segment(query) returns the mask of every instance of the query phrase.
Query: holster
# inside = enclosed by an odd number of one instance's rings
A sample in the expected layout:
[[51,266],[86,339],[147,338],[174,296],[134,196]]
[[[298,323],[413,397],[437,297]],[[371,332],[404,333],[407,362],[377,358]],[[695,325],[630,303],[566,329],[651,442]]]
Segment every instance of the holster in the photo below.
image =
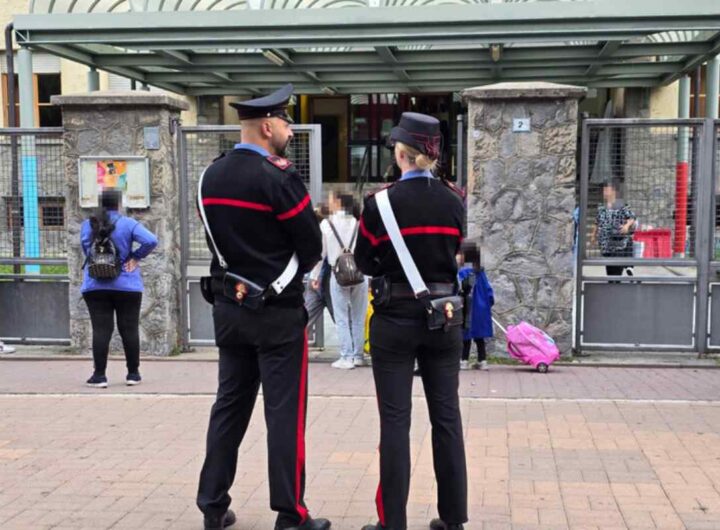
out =
[[373,298],[372,301],[373,305],[377,307],[382,307],[389,304],[391,296],[391,283],[387,277],[383,276],[373,277],[370,283],[371,294]]
[[214,305],[215,300],[215,296],[212,290],[212,276],[205,276],[200,278],[200,287],[201,293],[205,301],[209,303],[210,305]]

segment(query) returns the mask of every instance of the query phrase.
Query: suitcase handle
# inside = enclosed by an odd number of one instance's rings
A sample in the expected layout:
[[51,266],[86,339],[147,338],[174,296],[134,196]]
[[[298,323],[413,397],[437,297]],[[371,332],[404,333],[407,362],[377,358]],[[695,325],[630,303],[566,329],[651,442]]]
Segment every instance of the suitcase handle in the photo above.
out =
[[494,316],[491,317],[494,324],[507,336],[507,332],[505,328],[498,322]]

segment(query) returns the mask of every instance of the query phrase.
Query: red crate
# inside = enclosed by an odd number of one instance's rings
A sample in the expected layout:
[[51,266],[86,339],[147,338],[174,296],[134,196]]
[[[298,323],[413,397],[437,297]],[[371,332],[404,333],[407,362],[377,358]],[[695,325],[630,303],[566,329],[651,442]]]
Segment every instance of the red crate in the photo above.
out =
[[639,231],[636,231],[633,237],[634,241],[644,243],[643,258],[672,258],[672,230],[668,228],[657,228]]

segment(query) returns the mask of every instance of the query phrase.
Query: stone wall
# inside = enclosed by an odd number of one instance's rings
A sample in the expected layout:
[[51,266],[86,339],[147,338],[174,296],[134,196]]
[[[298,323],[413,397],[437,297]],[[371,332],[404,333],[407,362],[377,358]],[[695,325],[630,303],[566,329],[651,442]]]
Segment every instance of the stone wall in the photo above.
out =
[[[570,353],[573,286],[573,213],[575,200],[578,100],[586,90],[581,88],[543,83],[518,84],[504,83],[464,91],[464,97],[469,103],[468,150],[468,238],[479,240],[484,265],[495,292],[495,313],[506,325],[526,320],[544,329],[555,338],[564,354]],[[515,118],[531,118],[531,132],[512,132],[512,125]]]
[[[78,244],[81,224],[90,212],[79,207],[78,194],[78,157],[83,156],[147,156],[150,162],[151,204],[149,209],[126,211],[159,237],[159,246],[140,265],[145,286],[140,321],[141,353],[167,355],[180,344],[180,298],[182,290],[180,264],[180,198],[176,163],[175,140],[169,128],[170,120],[179,118],[180,110],[187,107],[186,102],[164,95],[137,91],[125,93],[100,93],[53,97],[53,103],[63,106],[66,211],[68,226],[68,258],[70,285],[71,338],[73,346],[82,351],[91,349],[91,328],[88,312],[80,293],[82,274],[83,254]],[[143,127],[160,127],[160,150],[144,150]],[[115,336],[111,349],[121,349],[121,344]]]

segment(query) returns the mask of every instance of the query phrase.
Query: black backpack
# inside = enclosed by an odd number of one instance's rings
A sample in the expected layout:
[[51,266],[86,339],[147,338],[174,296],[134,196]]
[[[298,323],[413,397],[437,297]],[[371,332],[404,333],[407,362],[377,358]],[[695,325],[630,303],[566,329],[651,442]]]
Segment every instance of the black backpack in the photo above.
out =
[[91,244],[86,260],[86,264],[88,268],[89,277],[99,280],[112,280],[118,277],[121,272],[121,263],[119,254],[115,245],[110,236],[115,227],[115,223],[113,223],[109,231],[104,235],[98,234]]
[[341,253],[336,262],[333,268],[333,272],[338,285],[345,287],[349,286],[358,285],[364,281],[364,276],[357,266],[351,248],[357,236],[359,223],[356,223],[354,231],[349,245],[345,245],[331,220],[327,220],[341,248]]

